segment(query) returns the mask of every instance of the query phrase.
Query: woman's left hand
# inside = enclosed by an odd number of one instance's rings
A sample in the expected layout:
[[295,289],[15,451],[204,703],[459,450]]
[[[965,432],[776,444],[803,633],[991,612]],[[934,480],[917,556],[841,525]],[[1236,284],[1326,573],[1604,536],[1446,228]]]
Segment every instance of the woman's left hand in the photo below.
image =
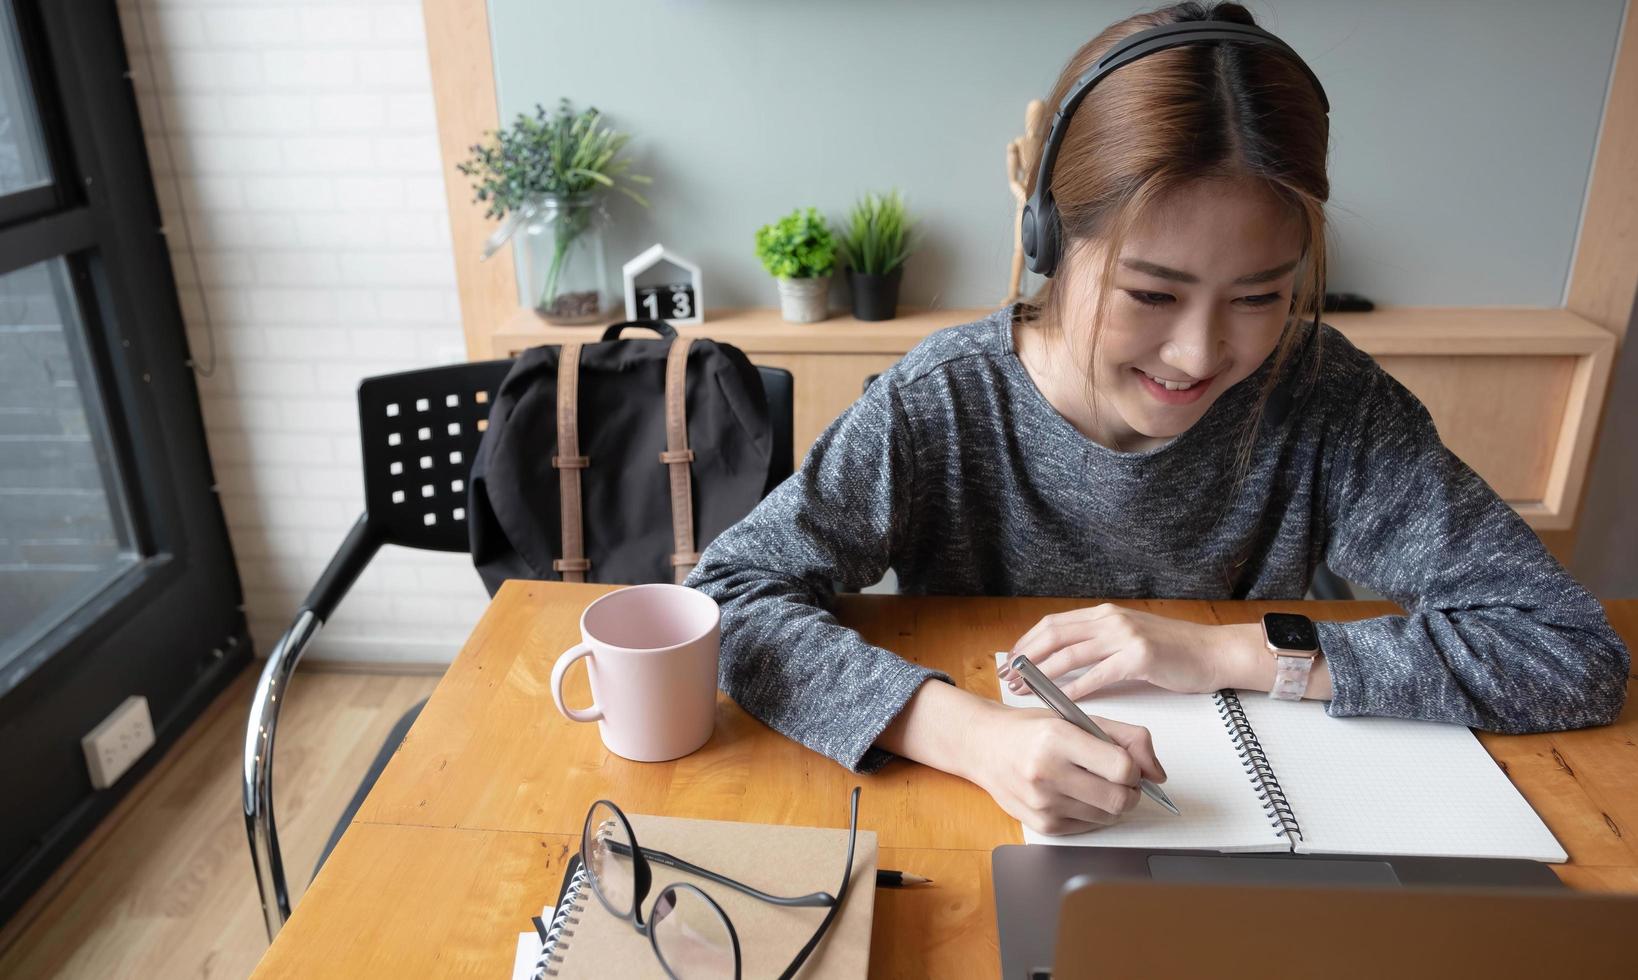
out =
[[[1105,604],[1046,616],[1016,643],[1008,660],[1023,654],[1053,680],[1079,667],[1091,668],[1061,688],[1074,701],[1120,680],[1140,680],[1171,691],[1189,693],[1210,692],[1229,685],[1235,653],[1245,645],[1244,629],[1176,620],[1112,604]],[[998,673],[1018,694],[1027,690],[1011,670],[1003,667]]]

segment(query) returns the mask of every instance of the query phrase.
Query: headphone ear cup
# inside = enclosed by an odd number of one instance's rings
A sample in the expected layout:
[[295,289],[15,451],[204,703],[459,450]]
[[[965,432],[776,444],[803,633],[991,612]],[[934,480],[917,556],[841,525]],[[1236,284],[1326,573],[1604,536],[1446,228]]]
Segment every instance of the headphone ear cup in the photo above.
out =
[[1026,248],[1030,270],[1044,277],[1050,277],[1054,274],[1059,257],[1060,229],[1055,204],[1049,197],[1042,205],[1032,224],[1035,239],[1033,252]]
[[1020,245],[1028,267],[1033,271],[1037,262],[1038,244],[1037,224],[1033,200],[1025,205],[1021,214],[1019,227],[1020,237]]

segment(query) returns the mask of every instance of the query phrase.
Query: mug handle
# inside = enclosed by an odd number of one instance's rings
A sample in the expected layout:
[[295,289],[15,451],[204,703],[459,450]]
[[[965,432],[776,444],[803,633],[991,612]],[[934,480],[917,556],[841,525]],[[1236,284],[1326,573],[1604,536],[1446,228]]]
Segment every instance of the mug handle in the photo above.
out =
[[594,722],[603,719],[602,710],[594,703],[587,709],[575,709],[566,705],[562,692],[562,684],[568,668],[578,659],[591,655],[593,651],[589,645],[581,643],[560,655],[553,668],[551,680],[551,693],[556,706],[568,719],[578,722]]

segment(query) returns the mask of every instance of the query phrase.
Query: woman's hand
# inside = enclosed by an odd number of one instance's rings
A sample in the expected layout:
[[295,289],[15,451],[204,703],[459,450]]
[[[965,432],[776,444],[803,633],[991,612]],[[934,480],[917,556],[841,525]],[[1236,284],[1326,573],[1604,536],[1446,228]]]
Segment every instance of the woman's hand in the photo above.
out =
[[1139,776],[1162,782],[1166,778],[1146,729],[1100,718],[1099,725],[1118,745],[1107,744],[1044,709],[1009,708],[946,683],[930,681],[921,685],[875,743],[883,749],[962,777],[988,792],[1007,813],[1039,833],[1058,835],[1083,831],[1112,823],[1119,814],[1137,804]]
[[1140,801],[1139,776],[1159,782],[1166,779],[1145,728],[1096,717],[1096,722],[1118,745],[1107,744],[1044,709],[1001,708],[991,704],[992,709],[979,712],[969,744],[974,750],[963,775],[987,791],[1005,811],[1038,833],[1053,835],[1076,833],[1111,824]]
[[[1083,675],[1061,686],[1066,696],[1075,701],[1117,681],[1140,680],[1168,690],[1187,693],[1211,692],[1222,687],[1241,686],[1248,667],[1257,670],[1260,639],[1257,626],[1225,626],[1191,623],[1110,604],[1046,616],[1016,643],[1009,658],[1025,656],[1053,680],[1077,668],[1089,668]],[[1004,664],[997,673],[1017,693],[1027,693],[1021,680]]]

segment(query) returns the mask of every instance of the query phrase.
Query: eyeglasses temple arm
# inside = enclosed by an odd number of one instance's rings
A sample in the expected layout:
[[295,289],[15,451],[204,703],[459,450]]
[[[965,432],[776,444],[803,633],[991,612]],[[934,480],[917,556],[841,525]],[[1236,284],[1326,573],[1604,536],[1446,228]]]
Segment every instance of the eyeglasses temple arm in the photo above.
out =
[[[751,886],[691,863],[668,853],[644,846],[641,850],[646,858],[657,863],[693,874],[719,884],[736,890],[766,903],[786,907],[832,907],[841,900],[826,892],[816,892],[801,896],[785,897],[770,895]],[[618,854],[629,855],[629,847],[621,842],[607,841],[605,845]]]
[[835,902],[827,910],[824,918],[817,930],[781,975],[779,980],[791,980],[824,937],[837,914],[846,895],[853,871],[854,851],[857,829],[857,822],[860,788],[855,786],[851,796],[850,833],[846,863],[843,879],[837,890]]

